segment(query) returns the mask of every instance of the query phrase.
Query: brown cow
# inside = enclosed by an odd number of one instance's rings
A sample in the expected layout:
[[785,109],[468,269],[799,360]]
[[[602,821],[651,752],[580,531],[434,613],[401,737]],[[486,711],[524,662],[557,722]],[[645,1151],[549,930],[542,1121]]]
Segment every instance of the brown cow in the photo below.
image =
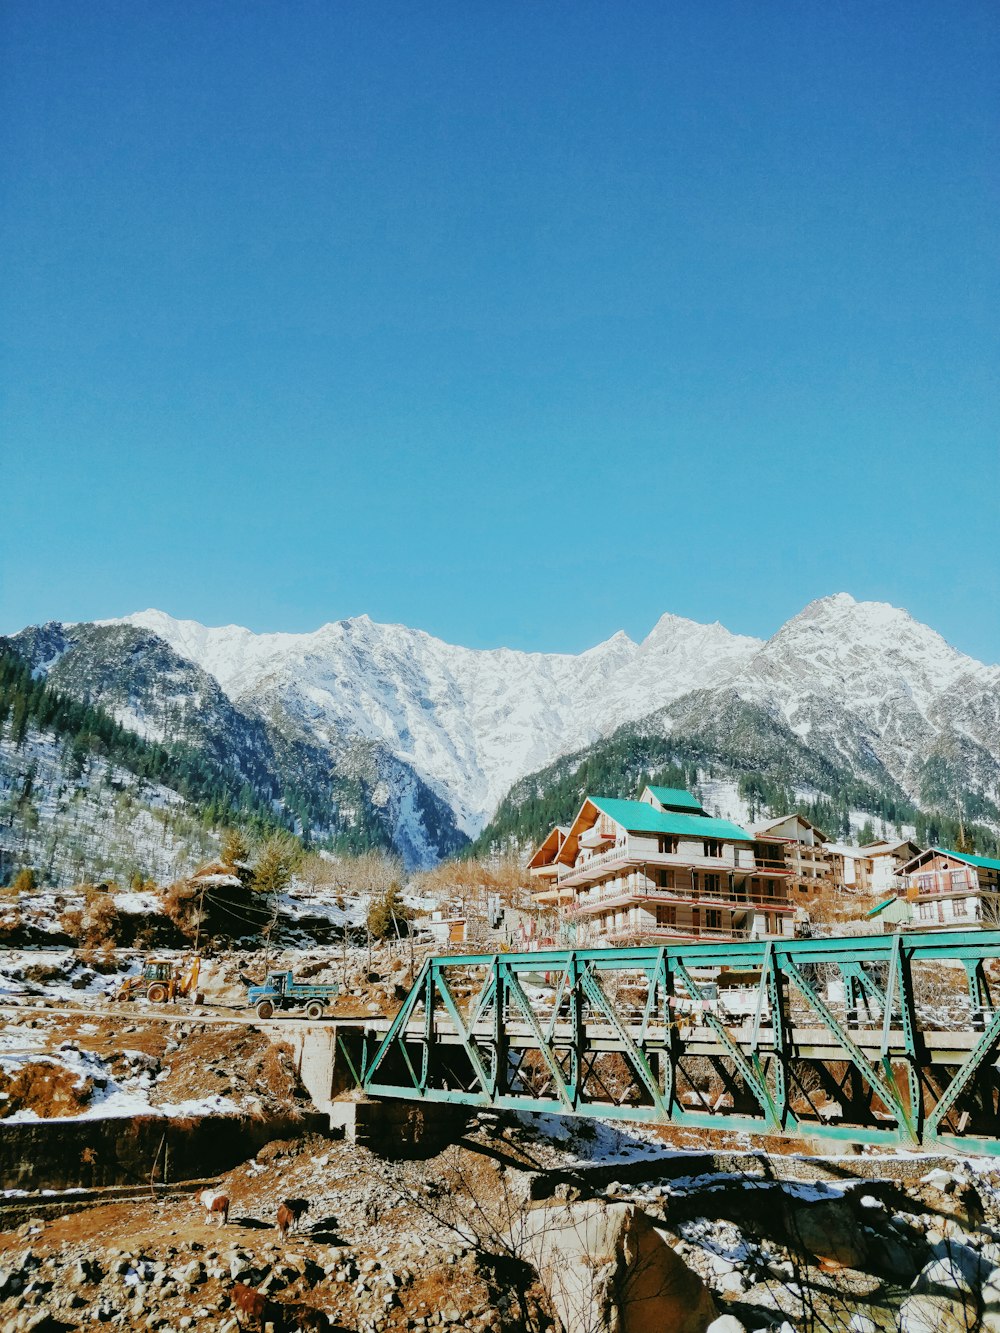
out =
[[230,1291],[230,1296],[240,1330],[244,1327],[241,1315],[245,1317],[255,1325],[259,1333],[264,1333],[267,1324],[272,1324],[276,1330],[283,1328],[284,1322],[281,1316],[281,1308],[262,1293],[246,1284],[237,1281]]
[[282,1310],[286,1330],[290,1333],[294,1330],[299,1330],[299,1333],[330,1333],[335,1327],[324,1312],[306,1304],[285,1303]]
[[301,1199],[285,1199],[279,1204],[276,1224],[282,1242],[286,1239],[290,1230],[294,1229],[304,1214],[308,1211],[309,1205],[308,1201]]
[[204,1190],[198,1196],[197,1201],[206,1211],[206,1224],[210,1224],[214,1216],[218,1218],[220,1227],[227,1225],[230,1206],[230,1200],[227,1195],[211,1190]]

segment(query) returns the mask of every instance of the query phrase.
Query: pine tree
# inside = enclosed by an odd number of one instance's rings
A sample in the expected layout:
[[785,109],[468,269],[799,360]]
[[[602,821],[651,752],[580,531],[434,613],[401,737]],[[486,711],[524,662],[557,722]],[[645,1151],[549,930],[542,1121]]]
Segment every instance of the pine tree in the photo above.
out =
[[272,834],[262,842],[255,858],[251,879],[251,886],[255,892],[265,895],[274,895],[282,892],[289,884],[302,855],[301,846],[291,834],[281,831]]
[[374,940],[379,940],[394,936],[400,924],[409,920],[409,912],[401,900],[399,884],[393,880],[380,898],[373,900],[368,913],[367,923],[369,933]]
[[242,829],[230,827],[224,830],[221,839],[221,859],[224,864],[231,867],[241,866],[249,861],[250,855],[250,848],[248,839]]

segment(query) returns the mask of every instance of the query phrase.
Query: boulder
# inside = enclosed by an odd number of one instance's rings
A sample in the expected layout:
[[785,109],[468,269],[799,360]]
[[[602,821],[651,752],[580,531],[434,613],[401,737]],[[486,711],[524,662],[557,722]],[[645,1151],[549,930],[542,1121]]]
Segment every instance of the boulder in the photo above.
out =
[[815,1259],[830,1265],[852,1268],[862,1268],[868,1257],[868,1245],[865,1232],[859,1224],[850,1200],[843,1196],[811,1202],[790,1201],[787,1225],[790,1246],[797,1246]]
[[980,1296],[982,1307],[981,1329],[983,1333],[1000,1333],[1000,1268],[995,1268],[986,1278],[981,1287]]
[[941,1168],[935,1168],[921,1178],[921,1183],[926,1184],[939,1191],[944,1192],[953,1187],[957,1184],[957,1178],[950,1172]]
[[901,1305],[898,1320],[898,1333],[968,1333],[978,1327],[975,1302],[957,1292],[954,1297],[923,1293],[917,1293],[907,1297]]
[[532,1263],[566,1333],[704,1333],[718,1316],[713,1299],[703,1282],[670,1247],[661,1231],[635,1205],[592,1200],[529,1210],[525,1216],[524,1229],[511,1239]]
[[[895,1234],[868,1234],[867,1241],[869,1250],[868,1269],[882,1277],[899,1284],[910,1284],[920,1270],[921,1261],[914,1247]],[[925,1244],[922,1248],[925,1256],[927,1251]]]
[[973,1297],[976,1285],[974,1275],[970,1275],[966,1267],[956,1256],[934,1258],[919,1273],[912,1283],[912,1290],[917,1293],[936,1294],[951,1296],[955,1293]]
[[851,1317],[848,1326],[849,1333],[878,1333],[876,1322],[869,1315],[859,1312],[855,1312]]

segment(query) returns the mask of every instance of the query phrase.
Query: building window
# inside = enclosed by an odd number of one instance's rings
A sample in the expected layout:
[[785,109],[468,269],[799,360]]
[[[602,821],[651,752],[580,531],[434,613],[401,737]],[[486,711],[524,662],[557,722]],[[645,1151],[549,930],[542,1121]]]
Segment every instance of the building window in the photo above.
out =
[[655,883],[658,887],[666,889],[672,887],[673,871],[661,868],[655,871]]
[[710,909],[706,911],[705,926],[709,929],[721,929],[723,924],[721,911],[714,909]]
[[968,917],[967,904],[967,900],[963,898],[958,898],[953,901],[953,917]]
[[666,837],[662,836],[658,838],[658,850],[660,854],[676,854],[678,847],[678,839],[675,837]]
[[713,857],[722,857],[723,845],[722,841],[713,839],[708,839],[703,842],[704,855],[706,858]]
[[719,893],[721,890],[721,876],[718,874],[705,874],[703,877],[703,891],[707,893]]
[[656,912],[656,920],[658,925],[663,926],[672,926],[676,925],[676,907],[672,906],[658,906]]

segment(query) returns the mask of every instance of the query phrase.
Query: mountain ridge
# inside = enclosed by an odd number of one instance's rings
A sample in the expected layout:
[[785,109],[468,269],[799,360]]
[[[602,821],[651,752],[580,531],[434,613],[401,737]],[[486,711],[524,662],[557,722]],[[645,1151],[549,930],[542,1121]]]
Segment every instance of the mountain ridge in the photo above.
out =
[[257,634],[241,626],[208,627],[152,609],[111,620],[29,627],[8,640],[41,678],[110,710],[122,724],[163,741],[184,740],[228,775],[238,774],[311,836],[340,845],[365,838],[396,847],[413,867],[429,864],[481,834],[519,783],[612,738],[652,738],[659,758],[669,755],[671,735],[683,739],[683,762],[690,766],[705,756],[705,779],[750,783],[754,744],[767,759],[769,789],[794,795],[800,777],[803,800],[838,800],[838,787],[880,809],[945,810],[1000,827],[1000,669],[967,657],[901,609],[841,593],[814,600],[764,641],[665,612],[639,643],[621,631],[579,654],[464,648],[403,625],[381,625],[366,615],[333,622],[303,634]]

